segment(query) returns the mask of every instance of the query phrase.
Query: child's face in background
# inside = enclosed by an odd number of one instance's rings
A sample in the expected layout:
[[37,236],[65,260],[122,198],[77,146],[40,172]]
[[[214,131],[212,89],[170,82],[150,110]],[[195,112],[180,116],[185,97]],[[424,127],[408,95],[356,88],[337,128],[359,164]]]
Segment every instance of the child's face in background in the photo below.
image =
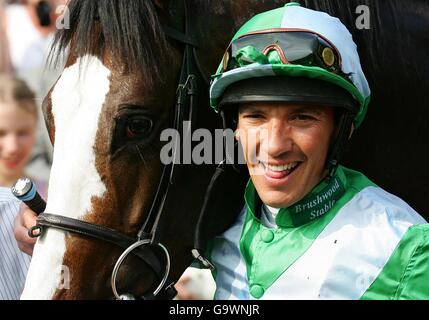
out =
[[37,122],[35,115],[17,106],[0,103],[0,178],[4,181],[20,178],[24,173],[25,168],[31,156],[33,146],[35,142],[35,137]]

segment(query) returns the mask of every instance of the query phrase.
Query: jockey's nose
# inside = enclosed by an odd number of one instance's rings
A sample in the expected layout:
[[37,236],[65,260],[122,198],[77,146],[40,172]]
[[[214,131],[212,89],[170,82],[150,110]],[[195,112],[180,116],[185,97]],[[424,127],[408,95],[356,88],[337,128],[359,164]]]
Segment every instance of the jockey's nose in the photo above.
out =
[[293,145],[293,141],[291,135],[290,129],[287,123],[282,119],[278,119],[274,118],[270,120],[267,132],[267,136],[262,148],[264,150],[266,150],[267,155],[272,158],[277,158],[288,152],[292,150]]

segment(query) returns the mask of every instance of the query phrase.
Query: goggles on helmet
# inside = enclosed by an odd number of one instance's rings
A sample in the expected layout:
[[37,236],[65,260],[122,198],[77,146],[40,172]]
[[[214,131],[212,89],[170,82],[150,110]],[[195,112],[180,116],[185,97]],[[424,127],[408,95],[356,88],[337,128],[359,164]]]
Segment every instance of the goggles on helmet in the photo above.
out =
[[341,75],[344,75],[341,70],[341,57],[336,47],[328,40],[322,36],[311,31],[298,29],[280,29],[261,30],[260,31],[243,35],[232,42],[226,51],[222,62],[223,71],[229,71],[243,66],[243,63],[237,57],[241,50],[249,46],[254,48],[265,55],[267,55],[272,51],[276,51],[283,64],[295,64],[309,66],[319,67],[331,72]]

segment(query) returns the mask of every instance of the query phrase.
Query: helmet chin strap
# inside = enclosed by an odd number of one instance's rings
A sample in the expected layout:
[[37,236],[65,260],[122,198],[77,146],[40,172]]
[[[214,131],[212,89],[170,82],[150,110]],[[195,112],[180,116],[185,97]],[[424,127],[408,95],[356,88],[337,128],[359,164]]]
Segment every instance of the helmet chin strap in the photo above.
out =
[[341,118],[338,127],[338,131],[336,136],[331,144],[327,159],[326,166],[328,170],[328,174],[325,180],[329,182],[332,177],[334,177],[343,153],[345,145],[349,139],[354,117],[352,112],[347,110],[342,112]]
[[[227,147],[226,137],[224,135],[224,149],[225,159],[226,163],[231,164],[234,169],[237,173],[243,174],[243,170],[247,172],[247,166],[239,164],[237,158],[240,151],[240,145],[237,140],[234,144],[234,149],[230,151]],[[236,130],[238,120],[235,114],[239,111],[231,111],[227,112],[224,110],[220,110],[219,112],[222,119],[223,129],[231,129]],[[239,107],[234,107],[233,109]]]

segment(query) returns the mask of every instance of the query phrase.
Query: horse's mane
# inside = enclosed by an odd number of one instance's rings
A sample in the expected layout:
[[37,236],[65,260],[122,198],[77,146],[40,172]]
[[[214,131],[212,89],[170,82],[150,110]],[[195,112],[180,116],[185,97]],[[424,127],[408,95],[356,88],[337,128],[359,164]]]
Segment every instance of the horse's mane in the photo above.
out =
[[105,51],[111,52],[114,57],[120,59],[124,63],[126,68],[139,68],[152,80],[160,74],[160,70],[166,50],[166,39],[154,7],[152,1],[142,0],[125,1],[121,0],[70,0],[69,5],[69,16],[70,28],[61,30],[56,34],[51,53],[51,57],[54,61],[71,47],[73,48],[72,54],[76,56],[93,55],[102,58]]

